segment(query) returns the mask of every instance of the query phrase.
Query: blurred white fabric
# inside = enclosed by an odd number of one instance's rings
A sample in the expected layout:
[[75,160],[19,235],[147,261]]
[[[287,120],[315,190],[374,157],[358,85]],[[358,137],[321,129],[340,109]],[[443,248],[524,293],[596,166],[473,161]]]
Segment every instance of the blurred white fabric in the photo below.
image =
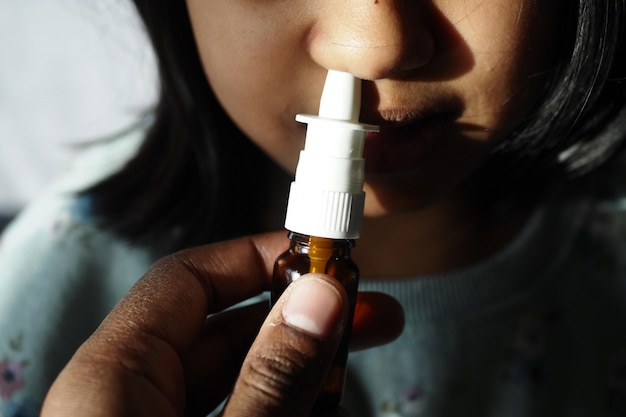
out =
[[45,186],[61,172],[76,151],[75,145],[93,140],[118,131],[131,123],[156,100],[158,85],[154,57],[130,0],[0,0],[0,216],[11,215],[37,195]]

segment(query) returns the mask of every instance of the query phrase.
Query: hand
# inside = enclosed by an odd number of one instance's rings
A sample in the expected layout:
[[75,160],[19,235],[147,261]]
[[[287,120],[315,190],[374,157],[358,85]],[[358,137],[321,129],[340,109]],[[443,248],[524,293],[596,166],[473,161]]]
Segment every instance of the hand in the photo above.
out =
[[[42,416],[166,416],[205,415],[231,393],[223,416],[309,416],[319,387],[336,349],[346,320],[348,301],[343,288],[327,276],[319,274],[304,276],[289,287],[263,321],[268,309],[267,303],[221,311],[268,289],[274,260],[286,248],[285,233],[274,233],[230,241],[183,251],[158,261],[118,304],[91,337],[82,345],[54,383],[44,403]],[[366,293],[359,295],[352,333],[353,347],[359,349],[392,341],[401,332],[403,321],[402,309],[395,300],[382,294]]]

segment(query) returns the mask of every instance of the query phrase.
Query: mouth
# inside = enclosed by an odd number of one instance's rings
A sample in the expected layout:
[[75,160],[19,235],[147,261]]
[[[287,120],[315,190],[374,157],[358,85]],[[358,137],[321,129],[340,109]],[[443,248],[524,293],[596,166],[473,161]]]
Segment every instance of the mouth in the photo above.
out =
[[452,119],[452,115],[448,113],[428,113],[387,111],[379,113],[378,120],[368,120],[368,123],[379,124],[380,132],[368,133],[365,140],[364,154],[366,174],[370,176],[380,176],[404,173],[415,170],[441,142],[444,124]]

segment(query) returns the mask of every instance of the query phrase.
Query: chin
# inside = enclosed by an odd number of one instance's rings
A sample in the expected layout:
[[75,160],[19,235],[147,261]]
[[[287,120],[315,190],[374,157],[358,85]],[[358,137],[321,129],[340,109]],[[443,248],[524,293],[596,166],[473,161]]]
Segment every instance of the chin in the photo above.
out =
[[400,193],[386,190],[382,191],[366,185],[365,189],[366,193],[365,208],[364,212],[365,216],[370,218],[381,217],[396,214],[420,211],[425,209],[432,205],[437,199],[436,197],[418,192],[404,192]]
[[421,172],[411,175],[380,178],[367,178],[364,187],[366,193],[365,208],[365,217],[377,217],[412,212],[419,212],[437,205],[454,197],[464,183],[465,171],[460,169],[458,170],[448,170],[444,172]]

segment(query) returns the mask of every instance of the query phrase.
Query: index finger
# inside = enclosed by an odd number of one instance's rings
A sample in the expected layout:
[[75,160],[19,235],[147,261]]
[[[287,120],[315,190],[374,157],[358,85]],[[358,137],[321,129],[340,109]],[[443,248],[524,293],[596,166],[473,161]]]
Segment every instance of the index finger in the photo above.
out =
[[[142,331],[168,342],[179,352],[187,347],[199,333],[208,314],[220,311],[239,302],[259,294],[268,289],[274,261],[279,254],[287,248],[288,243],[285,232],[276,232],[226,241],[181,251],[161,259],[138,281],[120,303],[115,307],[110,316],[116,327],[126,323],[130,328]],[[140,316],[141,320],[140,326],[135,326],[134,320]]]

